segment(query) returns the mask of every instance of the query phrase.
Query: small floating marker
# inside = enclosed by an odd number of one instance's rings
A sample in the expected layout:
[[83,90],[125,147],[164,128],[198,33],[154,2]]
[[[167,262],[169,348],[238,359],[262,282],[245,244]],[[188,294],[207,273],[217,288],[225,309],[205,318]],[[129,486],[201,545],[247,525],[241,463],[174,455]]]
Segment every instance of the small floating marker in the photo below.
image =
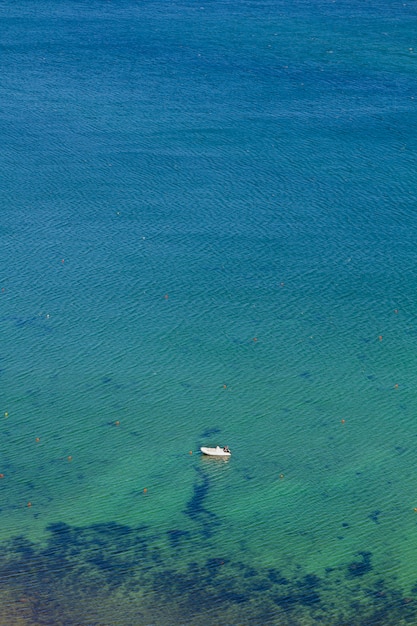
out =
[[71,462],[72,460],[72,456],[68,456],[67,458],[68,462]]
[[144,488],[143,491],[144,494],[148,493],[147,492],[147,488]]

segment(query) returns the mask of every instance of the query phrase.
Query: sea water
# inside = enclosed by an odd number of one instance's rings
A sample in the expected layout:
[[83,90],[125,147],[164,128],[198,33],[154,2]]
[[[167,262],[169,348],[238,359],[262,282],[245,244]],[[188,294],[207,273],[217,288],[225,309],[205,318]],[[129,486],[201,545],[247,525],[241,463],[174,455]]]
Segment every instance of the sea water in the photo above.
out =
[[[0,421],[0,565],[2,606],[0,624],[131,625],[216,624],[307,625],[417,624],[417,477],[415,467],[417,443],[415,354],[417,350],[416,75],[415,5],[408,2],[232,0],[220,1],[53,0],[5,2],[0,3],[1,30]],[[200,445],[226,445],[233,449],[230,461],[207,459],[198,454]]]

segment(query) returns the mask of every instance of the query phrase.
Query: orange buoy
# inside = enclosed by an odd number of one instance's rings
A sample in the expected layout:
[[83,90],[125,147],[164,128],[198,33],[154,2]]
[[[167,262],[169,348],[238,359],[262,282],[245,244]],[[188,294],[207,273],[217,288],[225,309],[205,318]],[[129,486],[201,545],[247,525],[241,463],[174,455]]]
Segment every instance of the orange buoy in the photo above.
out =
[[144,494],[148,493],[147,492],[147,488],[144,488],[143,491]]

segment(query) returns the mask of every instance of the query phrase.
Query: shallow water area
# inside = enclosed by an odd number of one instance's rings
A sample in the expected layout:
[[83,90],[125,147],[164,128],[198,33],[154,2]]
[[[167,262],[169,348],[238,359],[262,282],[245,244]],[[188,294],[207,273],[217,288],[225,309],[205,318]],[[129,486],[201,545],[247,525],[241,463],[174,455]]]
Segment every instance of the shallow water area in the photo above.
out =
[[[0,489],[0,622],[11,626],[48,624],[117,626],[228,624],[400,626],[417,622],[415,458],[417,447],[415,428],[416,279],[415,150],[414,8],[411,4],[276,2],[145,3],[42,2],[35,8],[28,2],[3,4],[2,106],[0,268]],[[201,445],[229,445],[233,456],[226,461],[202,457]]]

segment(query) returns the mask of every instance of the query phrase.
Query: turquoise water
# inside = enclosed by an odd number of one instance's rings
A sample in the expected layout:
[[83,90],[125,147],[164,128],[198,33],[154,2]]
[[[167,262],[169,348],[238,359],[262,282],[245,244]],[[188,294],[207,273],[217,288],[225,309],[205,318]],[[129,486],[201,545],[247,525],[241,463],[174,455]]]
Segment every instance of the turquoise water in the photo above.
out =
[[[415,6],[407,3],[213,2],[43,2],[2,3],[1,159],[0,388],[1,445],[0,574],[2,580],[0,624],[131,625],[214,624],[310,625],[417,624],[415,420],[416,288],[416,149]],[[203,445],[229,444],[234,454],[227,462],[202,458],[198,448]]]

